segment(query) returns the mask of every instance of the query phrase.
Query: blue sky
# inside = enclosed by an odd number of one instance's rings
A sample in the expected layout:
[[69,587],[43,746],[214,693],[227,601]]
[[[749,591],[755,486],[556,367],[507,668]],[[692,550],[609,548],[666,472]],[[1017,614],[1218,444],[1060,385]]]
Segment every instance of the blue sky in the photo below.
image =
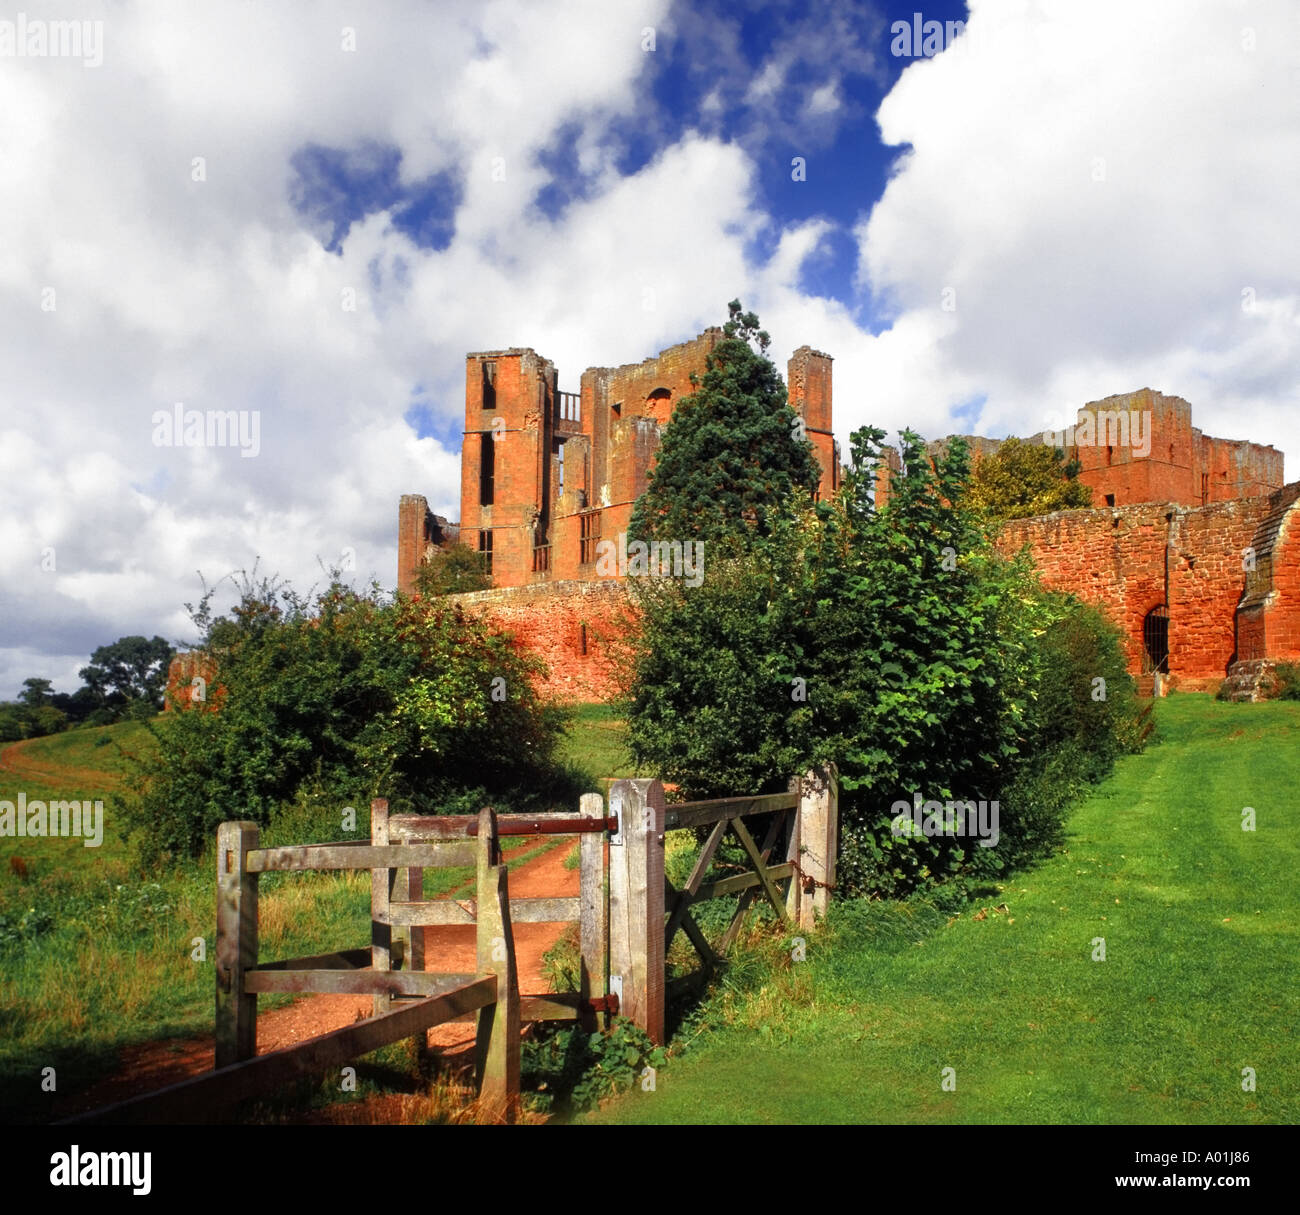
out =
[[[7,374],[0,412],[0,699],[37,674],[70,691],[91,650],[128,633],[191,639],[184,603],[254,561],[305,590],[343,553],[355,554],[355,577],[394,583],[397,498],[421,492],[439,514],[457,515],[465,352],[528,345],[555,362],[569,391],[586,367],[637,361],[725,319],[726,302],[739,296],[771,332],[778,367],[805,342],[834,356],[834,425],[842,446],[858,425],[999,436],[1061,427],[1087,402],[1146,386],[1186,398],[1205,433],[1277,445],[1294,479],[1300,432],[1300,61],[1294,0],[971,0],[966,4],[638,0],[288,0],[272,5],[86,0],[77,16],[100,25],[100,56],[0,59],[1,358]],[[157,442],[153,418],[175,408],[257,414],[260,449]],[[967,23],[957,40],[927,57],[894,54],[895,22]],[[69,18],[57,0],[31,0],[27,22]]]
[[[855,283],[856,243],[852,228],[881,196],[892,167],[907,148],[883,145],[874,113],[905,67],[932,48],[918,42],[912,57],[895,55],[890,48],[919,28],[925,38],[961,34],[968,12],[961,0],[926,5],[853,2],[809,6],[801,2],[741,5],[716,0],[678,7],[679,32],[657,36],[640,82],[655,119],[647,123],[645,107],[610,124],[603,137],[618,175],[631,178],[665,149],[696,129],[742,147],[755,163],[755,202],[774,221],[746,250],[758,262],[771,255],[780,230],[812,219],[833,223],[817,252],[800,267],[800,290],[841,302],[859,324],[874,333],[888,320],[877,315],[869,285]],[[401,149],[391,144],[368,142],[357,145],[305,145],[292,155],[291,202],[305,221],[320,229],[323,247],[337,255],[352,224],[378,212],[390,212],[393,226],[421,249],[444,251],[451,242],[464,194],[458,174],[448,170],[403,183]],[[595,174],[583,174],[573,142],[580,124],[569,122],[536,155],[548,178],[530,201],[547,220],[560,221],[568,208],[600,188]],[[803,55],[795,51],[758,105],[745,96],[766,65],[780,60],[784,50],[816,34],[829,14],[852,34],[852,41],[830,49],[813,40]],[[834,111],[800,122],[771,123],[771,110],[787,106],[795,109],[831,80],[838,85]],[[448,437],[446,422],[417,407],[409,415],[423,436]],[[803,158],[802,176],[795,180],[794,159]]]

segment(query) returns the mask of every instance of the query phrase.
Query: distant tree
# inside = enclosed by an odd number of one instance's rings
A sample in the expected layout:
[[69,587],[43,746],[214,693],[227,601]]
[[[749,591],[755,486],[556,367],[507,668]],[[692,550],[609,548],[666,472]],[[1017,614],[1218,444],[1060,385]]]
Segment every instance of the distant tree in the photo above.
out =
[[646,492],[636,502],[629,530],[632,536],[645,539],[684,540],[752,539],[770,536],[777,517],[787,515],[796,495],[810,497],[820,481],[820,468],[810,442],[804,437],[777,368],[765,354],[771,341],[754,313],[744,313],[738,300],[731,301],[722,339],[708,356],[703,377],[693,378],[696,391],[676,403],[663,435]]
[[33,677],[24,680],[18,699],[32,711],[44,705],[52,704],[53,698],[51,680]]
[[1077,479],[1081,467],[1076,459],[1067,461],[1062,449],[1009,437],[994,453],[986,455],[977,462],[967,493],[966,504],[992,522],[1050,514],[1060,510],[1086,508],[1092,504],[1092,489]]
[[168,668],[174,653],[173,647],[161,637],[146,638],[135,634],[96,649],[91,656],[90,664],[79,671],[79,676],[103,703],[125,704],[137,700],[144,701],[156,710],[161,710]]
[[427,562],[418,567],[415,577],[415,591],[422,596],[430,597],[488,589],[492,585],[484,555],[462,544],[456,544],[444,549],[437,549]]
[[26,735],[24,719],[26,710],[16,702],[0,704],[0,743],[4,743],[22,740]]
[[102,700],[88,687],[83,684],[73,694],[55,692],[52,699],[52,706],[66,714],[71,725],[79,725],[87,722],[98,713],[100,717],[94,724],[105,724],[115,719],[115,714],[105,709]]

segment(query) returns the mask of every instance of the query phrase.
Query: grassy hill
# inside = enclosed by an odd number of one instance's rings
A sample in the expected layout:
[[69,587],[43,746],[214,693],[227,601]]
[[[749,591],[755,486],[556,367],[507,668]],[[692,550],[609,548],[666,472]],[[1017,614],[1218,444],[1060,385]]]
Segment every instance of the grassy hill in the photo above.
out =
[[127,756],[153,745],[152,737],[141,722],[129,722],[105,727],[81,729],[0,746],[0,799],[15,800],[20,792],[31,799],[101,799],[104,803],[105,838],[99,848],[86,848],[81,840],[0,837],[0,864],[9,872],[11,857],[20,856],[24,866],[41,875],[58,869],[93,870],[108,862],[121,861],[125,852],[116,817],[119,795],[128,764]]

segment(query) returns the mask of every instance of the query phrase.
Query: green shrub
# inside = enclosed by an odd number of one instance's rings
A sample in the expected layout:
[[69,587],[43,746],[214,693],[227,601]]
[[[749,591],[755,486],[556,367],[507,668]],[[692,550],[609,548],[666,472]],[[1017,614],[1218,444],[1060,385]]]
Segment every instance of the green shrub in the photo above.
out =
[[656,1047],[644,1031],[630,1021],[618,1017],[606,1032],[590,1032],[570,1022],[538,1023],[532,1036],[524,1040],[520,1081],[533,1108],[550,1113],[580,1111],[597,1105],[604,1098],[628,1089],[644,1078],[647,1068],[660,1069],[668,1058],[663,1048]]
[[[969,473],[966,447],[956,439],[932,462],[918,436],[905,432],[887,507],[877,510],[872,495],[884,432],[868,428],[853,434],[852,462],[835,501],[775,519],[763,543],[710,544],[703,584],[693,588],[671,579],[633,581],[643,620],[627,702],[630,744],[636,758],[695,798],[776,790],[812,762],[834,761],[841,777],[839,893],[897,897],[941,881],[991,876],[1041,855],[1059,840],[1066,810],[1083,786],[1104,776],[1118,753],[1137,745],[1136,702],[1117,631],[1099,611],[1041,589],[1026,557],[1002,559],[961,494]],[[970,837],[899,835],[894,825],[899,803],[909,808],[920,800],[999,802],[998,843],[985,849]]]
[[1300,700],[1300,664],[1292,663],[1279,663],[1274,669],[1273,676],[1276,687],[1275,698],[1283,700]]
[[415,589],[417,594],[428,597],[483,590],[491,587],[492,583],[484,555],[462,544],[454,544],[447,548],[436,550],[427,561],[421,564],[415,573]]
[[469,812],[492,800],[502,809],[541,807],[577,796],[556,752],[565,725],[565,711],[540,699],[532,682],[541,665],[515,648],[509,638],[447,603],[385,597],[376,587],[364,594],[334,583],[309,602],[271,581],[246,582],[231,616],[212,619],[207,595],[193,615],[203,634],[202,649],[216,670],[205,705],[169,714],[149,725],[159,745],[138,770],[127,814],[143,860],[199,854],[222,821],[244,817],[265,825],[287,815],[310,838],[338,839],[344,806],[356,808],[362,823],[372,797],[388,797],[392,811]]

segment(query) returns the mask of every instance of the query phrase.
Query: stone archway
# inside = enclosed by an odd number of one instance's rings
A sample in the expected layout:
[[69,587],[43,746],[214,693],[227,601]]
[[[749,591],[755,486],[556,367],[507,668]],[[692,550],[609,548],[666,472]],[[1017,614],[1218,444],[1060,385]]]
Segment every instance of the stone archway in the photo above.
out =
[[646,414],[654,419],[662,429],[667,424],[673,408],[672,393],[668,388],[660,387],[649,394],[646,403]]

